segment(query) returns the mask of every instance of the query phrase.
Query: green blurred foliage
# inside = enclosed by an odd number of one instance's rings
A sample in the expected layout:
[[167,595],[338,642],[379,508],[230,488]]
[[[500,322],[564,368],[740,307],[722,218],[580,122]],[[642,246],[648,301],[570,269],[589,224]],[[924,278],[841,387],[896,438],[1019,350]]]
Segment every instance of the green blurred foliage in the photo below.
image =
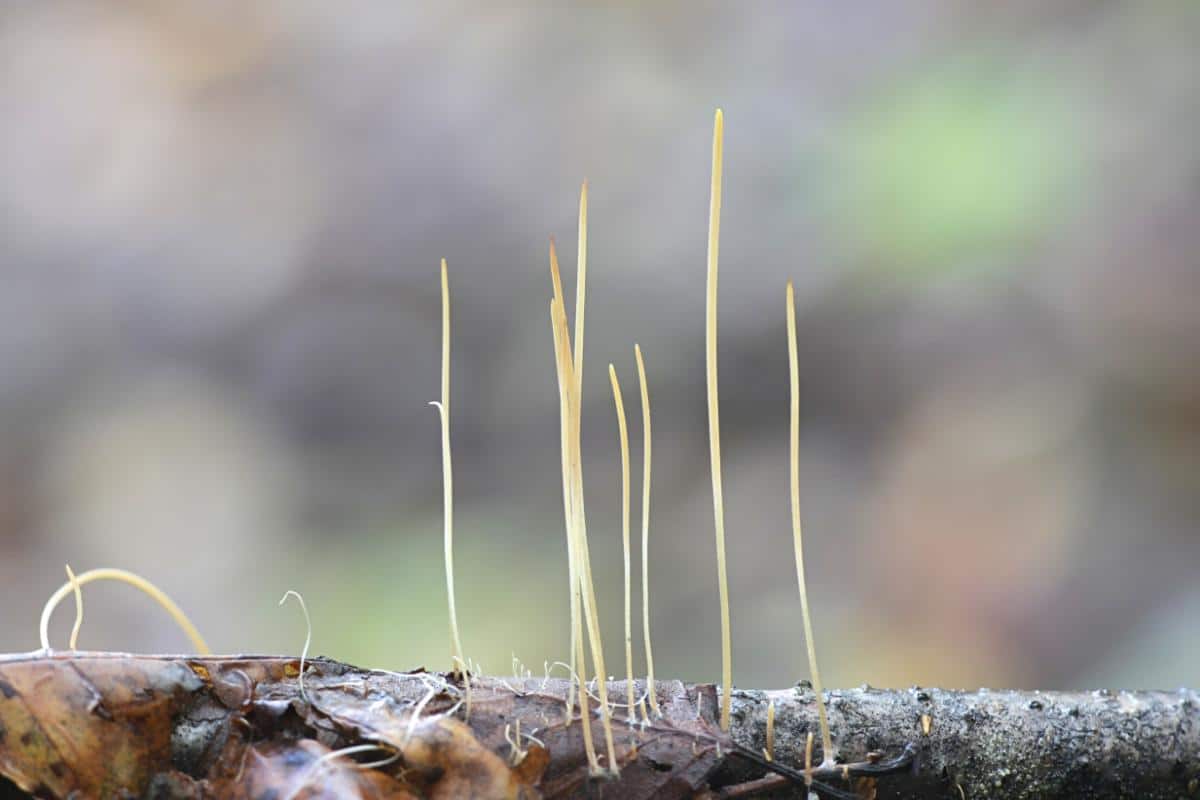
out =
[[[441,517],[418,518],[420,522],[339,538],[347,543],[331,551],[320,545],[304,558],[292,580],[302,580],[313,621],[313,653],[335,654],[343,660],[368,666],[443,669],[451,667],[449,636]],[[466,657],[493,673],[509,674],[514,654],[540,675],[545,658],[560,657],[567,635],[565,551],[529,541],[529,534],[501,511],[493,517],[463,514],[455,528],[455,580],[461,632]]]
[[1057,221],[1079,169],[1075,111],[1065,97],[1029,76],[1006,73],[996,65],[954,63],[903,78],[849,119],[839,138],[836,235],[855,263],[869,270],[872,276],[906,283],[944,277],[979,277],[1012,262],[1002,256],[1031,241]]

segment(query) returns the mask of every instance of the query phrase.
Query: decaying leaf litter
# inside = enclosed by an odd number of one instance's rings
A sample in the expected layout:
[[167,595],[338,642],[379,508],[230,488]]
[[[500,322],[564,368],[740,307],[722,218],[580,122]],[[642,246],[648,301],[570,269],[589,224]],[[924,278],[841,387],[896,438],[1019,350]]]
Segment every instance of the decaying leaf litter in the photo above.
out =
[[705,789],[710,776],[737,750],[717,722],[718,704],[715,686],[663,681],[658,686],[661,717],[613,729],[621,777],[601,780],[588,775],[579,714],[564,718],[563,706],[571,681],[550,676],[474,677],[474,707],[469,721],[464,721],[461,676],[422,672],[400,673],[359,669],[322,658],[306,661],[302,692],[299,659],[265,656],[142,656],[114,653],[64,652],[0,657],[0,773],[22,790],[39,797],[168,797],[561,798],[587,795],[629,798],[685,798]]

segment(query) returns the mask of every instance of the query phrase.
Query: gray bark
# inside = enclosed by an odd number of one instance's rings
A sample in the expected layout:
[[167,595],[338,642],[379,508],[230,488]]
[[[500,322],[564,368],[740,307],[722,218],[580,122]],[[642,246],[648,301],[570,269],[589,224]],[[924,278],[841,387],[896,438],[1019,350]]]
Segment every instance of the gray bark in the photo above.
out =
[[[1162,691],[1031,692],[982,690],[974,693],[928,689],[888,691],[865,688],[827,691],[833,743],[840,759],[860,761],[872,750],[887,758],[900,753],[909,743],[915,747],[913,765],[905,772],[878,779],[879,798],[1119,798],[1200,798],[1200,693],[1194,690]],[[779,691],[734,691],[733,739],[740,744],[759,752],[764,748],[768,703],[776,705],[774,759],[802,769],[807,732],[814,731],[819,752],[815,696],[808,688]]]
[[[718,695],[713,685],[660,681],[655,688],[663,715],[629,724],[627,710],[614,710],[615,760],[620,776],[597,777],[587,768],[578,711],[566,712],[569,682],[552,677],[473,678],[469,720],[461,675],[377,672],[323,659],[262,656],[137,656],[115,653],[0,654],[0,798],[114,796],[118,787],[132,796],[181,797],[265,796],[252,787],[279,782],[324,752],[365,743],[398,755],[369,779],[416,791],[453,782],[438,797],[465,796],[510,797],[512,785],[528,787],[527,796],[639,798],[805,797],[805,743],[810,732],[818,742],[816,698],[810,688],[734,692],[731,731],[723,733],[717,724]],[[1120,692],[1051,692],[862,689],[827,691],[835,761],[823,766],[824,753],[814,752],[812,780],[821,797],[975,800],[982,798],[1200,798],[1200,693],[1195,690]],[[767,708],[776,705],[773,759],[765,758]],[[597,743],[604,739],[596,703],[589,701],[587,721]],[[624,682],[607,684],[612,699],[625,697]],[[116,751],[142,755],[104,761]],[[343,777],[360,777],[351,764]],[[647,690],[638,680],[635,696]]]

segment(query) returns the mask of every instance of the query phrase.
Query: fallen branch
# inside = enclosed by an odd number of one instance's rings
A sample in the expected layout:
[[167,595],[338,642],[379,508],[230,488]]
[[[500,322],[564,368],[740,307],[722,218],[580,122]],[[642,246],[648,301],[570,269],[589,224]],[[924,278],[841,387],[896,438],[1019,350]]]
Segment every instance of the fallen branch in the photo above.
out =
[[[320,658],[302,662],[290,657],[155,656],[41,652],[0,657],[0,798],[127,795],[163,798],[253,797],[512,798],[599,796],[627,798],[802,797],[810,790],[825,798],[1174,798],[1196,796],[1200,779],[1200,696],[1196,691],[1095,693],[884,691],[867,688],[827,693],[837,764],[823,765],[824,753],[805,752],[818,725],[812,689],[734,692],[730,733],[717,725],[719,698],[715,687],[660,680],[656,687],[662,715],[645,717],[644,684],[637,681],[638,714],[619,703],[612,708],[616,763],[589,770],[578,712],[564,713],[571,682],[550,676],[472,677],[473,712],[466,720],[462,674],[372,672]],[[773,750],[765,752],[768,706],[775,704]],[[609,697],[626,697],[624,682],[611,682]],[[593,701],[588,721],[598,734],[601,720]]]
[[[840,757],[857,760],[872,751],[891,756],[910,744],[915,747],[913,769],[879,782],[879,798],[1103,798],[1165,798],[1200,797],[1200,693],[1194,690],[1162,691],[1029,692],[984,690],[969,692],[917,688],[887,691],[867,687],[827,692],[834,745]],[[802,687],[784,691],[735,691],[733,737],[741,745],[757,751],[765,747],[767,709],[775,703],[775,760],[802,766],[807,733],[817,730],[817,712],[812,690]],[[785,782],[777,776],[766,779],[762,786],[782,786]]]

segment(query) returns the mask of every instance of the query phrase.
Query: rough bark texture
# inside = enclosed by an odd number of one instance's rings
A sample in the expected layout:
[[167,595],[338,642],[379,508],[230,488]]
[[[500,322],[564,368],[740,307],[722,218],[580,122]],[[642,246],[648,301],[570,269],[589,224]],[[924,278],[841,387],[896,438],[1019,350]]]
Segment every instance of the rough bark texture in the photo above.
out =
[[[656,686],[664,716],[630,726],[625,709],[613,713],[618,776],[590,777],[584,754],[578,710],[566,715],[567,680],[529,676],[473,679],[471,717],[460,676],[363,670],[333,661],[272,657],[134,656],[110,653],[35,653],[0,657],[0,798],[26,797],[289,798],[340,797],[411,798],[512,798],[804,797],[805,737],[816,730],[816,702],[811,689],[735,692],[731,733],[716,727],[717,693],[713,686],[664,681]],[[915,689],[885,691],[866,688],[828,692],[837,764],[816,770],[814,787],[825,798],[1200,798],[1200,695],[1196,692],[956,692]],[[767,775],[763,753],[768,705],[776,704],[774,767],[790,775]],[[373,751],[359,759],[385,759],[369,769],[329,754],[346,746]],[[603,735],[592,703],[589,725],[600,749]],[[610,697],[624,697],[624,683],[613,682]]]
[[[916,749],[912,770],[879,780],[879,798],[1173,798],[1200,797],[1200,693],[1194,690],[1154,691],[1030,692],[980,690],[974,693],[917,688],[891,691],[865,688],[827,691],[834,745],[840,757],[858,761],[870,750],[892,755],[911,742]],[[802,764],[806,732],[816,730],[816,709],[812,690],[799,688],[785,691],[735,691],[733,732],[735,741],[758,751],[764,746],[768,703],[775,702],[775,759],[792,764]]]

